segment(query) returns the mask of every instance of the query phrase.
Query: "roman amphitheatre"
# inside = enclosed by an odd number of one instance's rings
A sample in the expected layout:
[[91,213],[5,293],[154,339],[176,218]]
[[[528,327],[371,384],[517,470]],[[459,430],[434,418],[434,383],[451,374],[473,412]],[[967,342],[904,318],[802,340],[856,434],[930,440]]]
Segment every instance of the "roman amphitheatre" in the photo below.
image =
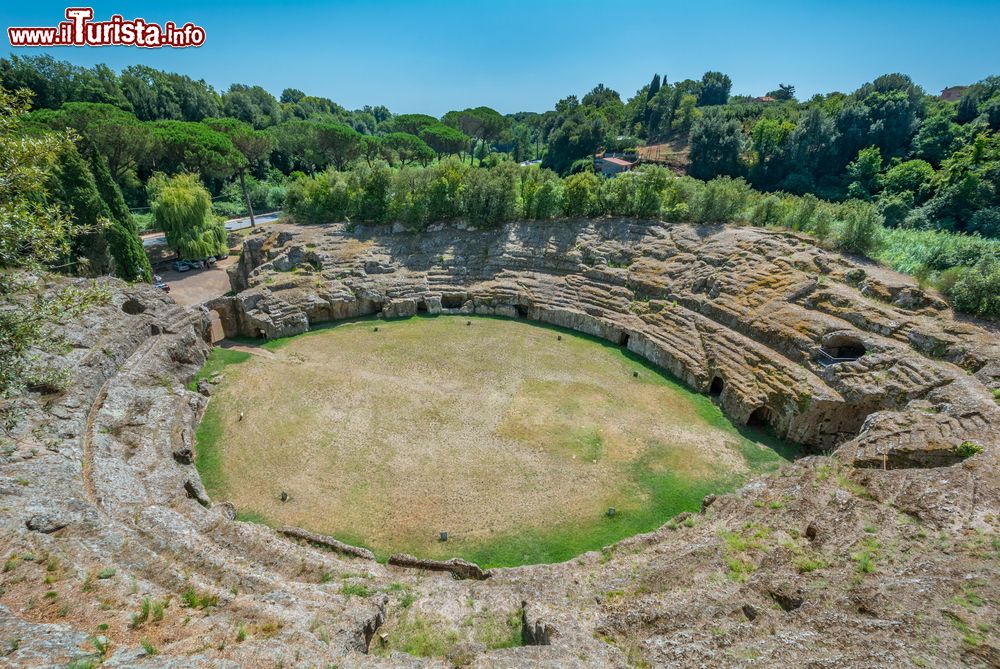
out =
[[209,495],[231,500],[245,515],[312,529],[391,552],[405,552],[433,558],[465,557],[489,567],[568,558],[639,532],[654,529],[676,514],[697,505],[706,493],[729,489],[750,472],[750,463],[782,461],[778,454],[733,430],[715,405],[612,347],[571,333],[495,319],[442,316],[379,323],[357,322],[274,343],[263,349],[217,349],[225,355],[244,353],[250,360],[226,368],[198,434],[197,447]]
[[424,233],[340,225],[265,225],[247,236],[231,275],[232,293],[184,310],[159,291],[108,280],[111,302],[65,327],[70,390],[25,405],[25,437],[8,456],[4,479],[5,571],[0,632],[28,666],[58,666],[96,659],[108,667],[996,666],[997,558],[1000,341],[991,325],[956,317],[945,302],[907,277],[822,249],[792,232],[611,218],[512,223],[490,230],[436,224]]

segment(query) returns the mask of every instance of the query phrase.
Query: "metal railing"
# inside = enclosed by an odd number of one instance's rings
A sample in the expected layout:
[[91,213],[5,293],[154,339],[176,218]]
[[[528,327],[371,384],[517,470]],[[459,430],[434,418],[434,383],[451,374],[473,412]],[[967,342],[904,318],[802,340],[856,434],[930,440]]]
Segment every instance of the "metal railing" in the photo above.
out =
[[817,362],[825,367],[845,362],[852,362],[857,360],[861,356],[847,357],[835,357],[822,348],[817,346],[813,349],[817,354]]

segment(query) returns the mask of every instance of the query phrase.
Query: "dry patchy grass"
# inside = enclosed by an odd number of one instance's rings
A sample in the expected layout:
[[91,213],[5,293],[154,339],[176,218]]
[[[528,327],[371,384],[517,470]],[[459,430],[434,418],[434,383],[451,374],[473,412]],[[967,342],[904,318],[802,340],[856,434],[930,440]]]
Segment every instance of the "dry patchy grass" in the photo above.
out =
[[[227,368],[225,381],[217,388],[199,432],[198,464],[210,493],[270,522],[293,524],[369,546],[381,555],[399,550],[430,557],[464,556],[492,566],[559,560],[654,527],[680,511],[695,509],[703,495],[731,487],[754,468],[773,466],[780,456],[738,434],[708,399],[690,391],[615,346],[575,334],[517,321],[443,316],[384,322],[359,321],[268,344],[274,356],[256,356]],[[441,530],[449,531],[448,543],[436,541]],[[611,519],[604,513],[611,506],[619,512]],[[282,490],[291,498],[281,503]]]

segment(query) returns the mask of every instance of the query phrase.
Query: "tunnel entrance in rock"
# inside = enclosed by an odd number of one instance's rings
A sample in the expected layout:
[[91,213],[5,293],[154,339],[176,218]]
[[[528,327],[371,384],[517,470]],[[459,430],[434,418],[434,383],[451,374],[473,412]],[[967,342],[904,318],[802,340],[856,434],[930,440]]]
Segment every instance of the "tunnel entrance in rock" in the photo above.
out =
[[465,300],[464,294],[446,294],[441,296],[442,307],[448,309],[454,309],[461,308]]
[[428,306],[426,300],[422,299],[417,302],[417,313],[428,313]]
[[526,306],[518,304],[515,307],[518,319],[519,318],[525,319],[528,318],[528,309]]
[[746,425],[749,427],[765,427],[772,424],[772,413],[767,406],[761,406],[754,410],[747,419]]
[[619,339],[618,341],[619,345],[623,347],[627,347],[629,342],[630,337],[628,333],[623,332],[619,335]]
[[827,338],[820,351],[825,361],[830,364],[855,361],[865,355],[867,351],[863,343],[859,338],[848,335],[835,335]]
[[712,380],[709,391],[709,395],[713,397],[717,397],[721,396],[725,386],[724,380],[720,376],[715,376]]

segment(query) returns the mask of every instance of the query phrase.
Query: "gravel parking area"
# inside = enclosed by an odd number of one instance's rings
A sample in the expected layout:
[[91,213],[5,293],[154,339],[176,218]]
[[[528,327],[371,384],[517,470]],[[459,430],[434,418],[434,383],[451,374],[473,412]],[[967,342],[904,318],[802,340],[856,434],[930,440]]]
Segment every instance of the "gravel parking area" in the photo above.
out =
[[181,273],[169,268],[170,264],[163,265],[160,269],[155,270],[170,287],[170,295],[179,305],[188,306],[199,304],[224,294],[230,290],[230,286],[226,269],[238,261],[238,256],[230,256],[208,269],[194,269]]

